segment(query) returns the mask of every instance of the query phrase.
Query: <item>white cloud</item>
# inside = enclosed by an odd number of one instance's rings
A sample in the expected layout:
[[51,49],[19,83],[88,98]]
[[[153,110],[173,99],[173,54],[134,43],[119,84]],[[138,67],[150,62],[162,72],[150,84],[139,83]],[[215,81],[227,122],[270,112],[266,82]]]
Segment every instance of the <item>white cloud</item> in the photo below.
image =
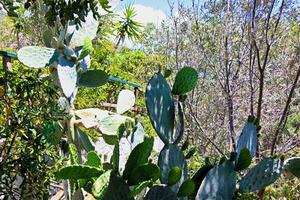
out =
[[166,14],[161,10],[152,8],[153,7],[148,7],[143,5],[137,4],[135,4],[133,5],[136,11],[137,15],[134,19],[142,23],[154,23],[155,25],[159,25],[161,22],[167,18]]

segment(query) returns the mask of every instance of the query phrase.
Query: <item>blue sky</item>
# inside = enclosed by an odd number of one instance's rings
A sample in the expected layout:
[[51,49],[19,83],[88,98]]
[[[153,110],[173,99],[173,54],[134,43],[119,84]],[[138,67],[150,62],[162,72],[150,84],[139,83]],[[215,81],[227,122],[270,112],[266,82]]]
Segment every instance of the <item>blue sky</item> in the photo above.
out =
[[126,5],[131,3],[132,4],[138,4],[143,5],[148,7],[152,7],[152,8],[161,10],[166,13],[168,13],[169,9],[168,1],[166,0],[122,0],[124,1],[120,4],[122,5]]

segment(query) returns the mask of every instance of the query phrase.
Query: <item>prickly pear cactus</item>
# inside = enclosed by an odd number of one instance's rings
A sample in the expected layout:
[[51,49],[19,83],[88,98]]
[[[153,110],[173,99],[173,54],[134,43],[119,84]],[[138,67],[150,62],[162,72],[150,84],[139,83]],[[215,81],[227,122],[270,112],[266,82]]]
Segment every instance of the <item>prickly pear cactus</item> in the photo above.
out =
[[55,174],[57,178],[62,179],[85,179],[89,178],[96,177],[100,176],[103,172],[103,170],[97,167],[95,167],[84,165],[70,165],[72,166],[67,166],[62,168],[58,171]]
[[51,65],[53,62],[57,61],[59,54],[55,49],[51,48],[42,47],[34,46],[27,46],[20,49],[17,54],[19,61],[23,63],[25,65],[29,67],[38,68],[40,68]]
[[68,60],[63,57],[59,57],[58,62],[57,70],[58,74],[59,82],[60,80],[60,85],[64,94],[67,98],[71,97],[76,88],[77,80],[77,76],[76,63]]
[[284,163],[284,169],[291,173],[298,178],[300,178],[300,157],[294,157],[287,159]]
[[170,171],[175,167],[179,167],[182,171],[182,175],[179,181],[174,185],[170,187],[176,194],[180,186],[187,178],[187,164],[184,156],[181,150],[178,146],[169,144],[171,145],[166,145],[160,153],[159,157],[158,164],[160,168],[160,177],[161,183],[166,184],[168,184],[169,174]]
[[119,128],[121,124],[125,124],[126,120],[127,121],[130,123],[132,123],[132,127],[134,123],[134,119],[125,116],[114,114],[116,115],[111,115],[101,120],[99,124],[99,128],[101,132],[102,133],[106,135],[118,135],[119,131]]
[[275,182],[279,177],[283,169],[283,161],[278,159],[268,158],[264,158],[263,160],[259,162],[256,166],[249,170],[249,172],[241,179],[240,184],[240,190],[247,192],[254,192],[254,191],[262,189],[267,186]]
[[176,193],[171,190],[168,186],[160,185],[156,185],[150,189],[145,197],[145,200],[177,200],[177,196]]
[[100,70],[88,70],[80,75],[79,84],[80,85],[89,88],[93,87],[97,87],[106,84],[108,81],[108,76],[104,71]]
[[189,179],[188,179],[184,182],[183,182],[179,189],[179,190],[177,194],[178,197],[182,197],[191,196],[193,194],[196,187],[196,186],[193,180]]
[[209,199],[221,199],[223,200],[232,199],[233,196],[235,191],[236,183],[236,173],[234,170],[234,166],[233,162],[229,161],[225,161],[221,164],[216,166],[210,170],[203,180],[195,198],[196,200]]
[[252,117],[249,117],[248,121],[244,127],[238,141],[237,148],[236,153],[237,151],[237,159],[244,148],[246,148],[250,151],[251,157],[255,156],[257,144],[257,126],[255,123],[256,119]]
[[146,93],[145,93],[147,109],[150,117],[151,122],[158,135],[165,144],[173,143],[174,119],[175,121],[175,109],[170,87],[161,73],[157,73],[152,77],[147,86]]
[[182,175],[182,171],[181,168],[180,168],[176,166],[177,167],[173,167],[169,172],[168,177],[168,185],[171,186],[175,184],[180,180]]
[[172,93],[176,95],[181,95],[186,93],[189,92],[194,89],[197,83],[198,77],[198,73],[194,68],[188,67],[184,67],[178,72],[175,78],[175,81],[173,86]]

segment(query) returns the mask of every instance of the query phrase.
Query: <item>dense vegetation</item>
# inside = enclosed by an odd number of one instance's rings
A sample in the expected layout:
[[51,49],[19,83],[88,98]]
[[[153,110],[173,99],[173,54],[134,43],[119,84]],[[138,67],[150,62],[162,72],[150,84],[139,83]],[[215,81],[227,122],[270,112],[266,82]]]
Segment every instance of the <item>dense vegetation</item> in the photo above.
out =
[[[92,1],[51,1],[29,0],[25,1],[0,1],[8,16],[0,21],[0,50],[18,52],[18,60],[12,60],[11,65],[5,65],[7,60],[2,59],[3,64],[0,68],[0,199],[58,199],[63,196],[68,199],[172,199],[299,199],[300,189],[299,175],[300,167],[300,89],[300,7],[297,1],[193,1],[189,5],[182,3],[170,4],[170,16],[157,27],[152,24],[143,25],[135,20],[135,9],[131,6],[126,7],[121,17],[113,13],[108,0]],[[134,49],[123,45],[124,39],[130,39],[137,45]],[[112,81],[115,77],[132,82],[142,87]],[[160,139],[161,149],[156,149],[156,141]],[[111,151],[108,157],[104,152],[107,147]],[[106,107],[107,103],[116,105]]]

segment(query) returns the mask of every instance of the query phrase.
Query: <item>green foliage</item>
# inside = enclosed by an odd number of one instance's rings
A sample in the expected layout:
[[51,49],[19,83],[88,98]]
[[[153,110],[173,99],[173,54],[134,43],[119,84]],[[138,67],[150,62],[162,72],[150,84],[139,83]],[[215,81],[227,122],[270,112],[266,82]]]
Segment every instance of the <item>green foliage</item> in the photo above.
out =
[[87,165],[100,168],[102,167],[101,160],[101,159],[96,151],[89,151],[87,155],[87,160],[85,164],[86,165]]
[[111,171],[107,171],[100,176],[99,176],[93,185],[92,190],[93,195],[98,199],[103,199],[105,195],[106,191],[108,187],[111,174]]
[[72,166],[67,166],[62,168],[54,174],[59,179],[86,179],[100,176],[103,172],[103,170],[97,167],[94,167],[86,165],[70,165]]
[[129,185],[135,185],[142,182],[149,180],[151,180],[154,182],[158,179],[159,179],[160,174],[160,170],[158,166],[154,164],[150,163],[146,163],[148,164],[141,165],[135,168],[130,175],[128,182]]
[[240,190],[244,191],[251,192],[262,189],[276,181],[279,177],[283,169],[283,161],[281,160],[270,158],[265,158],[261,161],[254,167],[241,179],[240,184]]
[[131,197],[134,197],[141,193],[146,187],[147,189],[147,186],[151,183],[153,182],[151,180],[147,180],[147,181],[142,182],[135,186],[134,187],[131,191]]
[[202,182],[207,175],[208,173],[214,166],[213,166],[209,164],[205,164],[204,166],[200,167],[192,177],[192,179],[196,185],[195,184],[195,189],[196,189],[192,196],[194,196],[195,197],[199,188],[202,183]]
[[175,81],[173,86],[172,93],[176,95],[181,95],[186,93],[189,92],[194,89],[197,83],[198,77],[198,72],[193,68],[189,67],[185,67],[181,69],[180,69],[178,73],[176,74]]
[[78,58],[78,60],[82,60],[83,58],[87,56],[93,51],[93,47],[92,40],[88,38],[87,37],[84,41],[84,43],[80,54]]
[[59,122],[55,121],[48,121],[44,124],[43,131],[43,137],[44,137],[46,142],[53,145],[56,145],[60,143],[63,133],[63,128]]

